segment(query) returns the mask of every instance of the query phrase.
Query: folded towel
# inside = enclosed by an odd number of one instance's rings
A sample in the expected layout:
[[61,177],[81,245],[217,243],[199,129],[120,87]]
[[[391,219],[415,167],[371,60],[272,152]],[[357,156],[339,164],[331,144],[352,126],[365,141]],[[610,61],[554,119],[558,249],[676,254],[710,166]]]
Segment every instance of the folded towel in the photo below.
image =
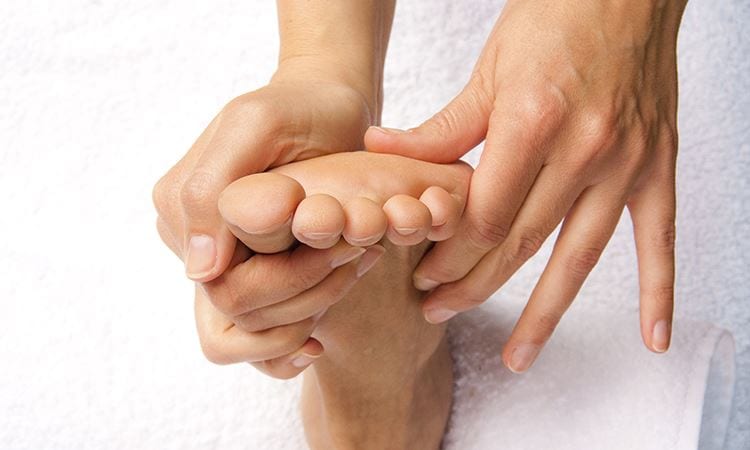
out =
[[450,327],[457,376],[454,409],[445,444],[445,449],[721,449],[727,428],[734,383],[734,341],[729,333],[708,323],[676,319],[671,349],[666,355],[655,355],[641,345],[637,315],[613,314],[589,308],[573,308],[563,321],[534,366],[525,374],[517,375],[504,368],[499,356],[500,344],[506,341],[520,310],[520,305],[505,305],[495,302],[491,308],[479,309],[459,316]]

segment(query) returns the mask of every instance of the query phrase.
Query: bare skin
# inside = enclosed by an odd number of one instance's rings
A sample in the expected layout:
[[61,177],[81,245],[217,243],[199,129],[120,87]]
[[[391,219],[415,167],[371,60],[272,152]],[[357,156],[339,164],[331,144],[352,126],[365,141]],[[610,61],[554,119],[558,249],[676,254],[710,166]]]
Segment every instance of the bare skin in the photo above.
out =
[[[385,239],[370,248],[383,254],[375,265],[357,281],[343,300],[332,305],[321,305],[323,314],[315,324],[311,335],[325,351],[308,359],[312,369],[305,371],[301,408],[308,443],[314,449],[439,449],[449,415],[452,395],[452,363],[443,325],[432,325],[423,320],[421,308],[422,293],[414,288],[411,274],[430,244],[422,242],[427,235],[446,239],[451,236],[464,205],[471,169],[463,164],[437,165],[395,156],[356,152],[326,156],[283,166],[269,173],[248,176],[232,184],[221,196],[220,209],[230,228],[245,245],[284,251],[294,236],[313,233],[335,246],[343,244],[338,239],[369,241],[382,236],[418,240],[413,246],[397,245]],[[288,322],[311,315],[308,309],[295,314],[292,300],[285,302]],[[349,215],[351,205],[357,203],[367,198],[375,207],[356,210],[361,216]],[[263,316],[270,319],[279,305],[267,307]],[[396,230],[417,228],[405,237]],[[266,230],[262,233],[248,233],[243,230]],[[317,202],[314,209],[305,207],[309,202]]]

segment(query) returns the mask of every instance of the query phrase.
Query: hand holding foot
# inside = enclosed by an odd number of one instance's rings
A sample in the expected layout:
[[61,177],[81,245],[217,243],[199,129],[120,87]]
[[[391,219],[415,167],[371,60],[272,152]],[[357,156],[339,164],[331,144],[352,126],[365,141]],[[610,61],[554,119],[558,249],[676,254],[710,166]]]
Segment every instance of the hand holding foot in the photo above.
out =
[[[330,217],[345,217],[341,232],[347,240],[374,243],[386,232],[400,236],[395,229],[414,218],[427,215],[418,231],[420,242],[425,237],[449,238],[462,210],[471,169],[462,163],[447,165],[432,164],[392,155],[380,155],[359,152],[332,155],[282,166],[271,173],[248,176],[232,184],[221,196],[220,209],[240,239],[248,245],[268,251],[286,250],[294,239],[293,230],[297,227],[318,232],[328,226]],[[249,256],[250,252],[243,247],[245,254],[230,265],[230,269],[213,281],[205,283],[196,301],[200,335],[209,359],[222,361],[213,354],[226,355],[226,348],[242,348],[244,352],[234,352],[226,362],[249,361],[268,374],[282,378],[293,377],[305,367],[290,367],[291,359],[304,353],[308,364],[324,350],[311,336],[320,316],[343,297],[372,266],[384,251],[379,245],[366,250],[351,246],[337,239],[323,251],[300,245],[290,253]],[[320,210],[310,209],[301,217],[298,210],[311,198],[315,201],[325,197],[330,208],[325,205]],[[291,278],[280,280],[272,275],[278,271],[296,274]],[[358,205],[369,204],[363,212],[365,220],[356,214]],[[260,233],[247,233],[247,229],[264,231]],[[231,341],[243,342],[235,346],[229,345]],[[330,264],[326,271],[320,264]],[[414,211],[407,207],[416,204]],[[248,335],[258,338],[250,341]]]

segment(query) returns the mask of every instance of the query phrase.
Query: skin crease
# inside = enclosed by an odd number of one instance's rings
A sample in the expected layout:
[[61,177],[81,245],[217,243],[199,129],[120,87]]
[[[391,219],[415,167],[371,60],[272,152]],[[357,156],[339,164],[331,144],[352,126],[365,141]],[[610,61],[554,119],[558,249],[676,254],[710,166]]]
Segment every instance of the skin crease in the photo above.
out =
[[466,87],[450,104],[417,128],[405,131],[372,127],[364,138],[369,151],[394,153],[436,162],[453,161],[485,139],[484,151],[472,181],[466,210],[457,235],[432,249],[414,273],[415,286],[430,292],[423,306],[426,319],[436,324],[482,303],[514,274],[538,249],[560,222],[564,223],[550,259],[502,354],[508,368],[521,373],[529,368],[575,296],[607,244],[626,206],[633,221],[639,268],[642,340],[651,351],[665,352],[669,345],[673,307],[677,84],[675,40],[686,1],[593,1],[509,0],[489,38]]

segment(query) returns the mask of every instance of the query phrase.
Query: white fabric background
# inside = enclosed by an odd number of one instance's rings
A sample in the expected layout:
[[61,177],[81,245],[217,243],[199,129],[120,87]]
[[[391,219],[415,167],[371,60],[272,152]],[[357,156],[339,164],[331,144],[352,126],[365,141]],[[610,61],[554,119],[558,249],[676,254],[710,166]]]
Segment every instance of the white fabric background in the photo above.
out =
[[[214,367],[203,360],[192,325],[191,286],[180,276],[180,265],[157,240],[149,191],[154,181],[184,153],[201,130],[228,99],[264,84],[274,69],[277,44],[274,4],[261,0],[198,2],[4,0],[0,5],[0,241],[0,448],[297,448],[301,436],[278,433],[295,425],[295,383],[266,379],[247,367]],[[750,127],[747,122],[750,111],[750,4],[743,0],[712,2],[693,0],[687,10],[680,38],[681,100],[680,127],[677,315],[715,322],[735,333],[738,381],[727,448],[742,449],[750,442],[750,257]],[[399,4],[386,73],[386,126],[414,126],[449,100],[462,87],[501,6],[498,2],[413,1]],[[629,221],[625,219],[574,307],[633,313],[637,308],[635,264]],[[543,265],[547,247],[498,294],[495,302],[524,300]]]

